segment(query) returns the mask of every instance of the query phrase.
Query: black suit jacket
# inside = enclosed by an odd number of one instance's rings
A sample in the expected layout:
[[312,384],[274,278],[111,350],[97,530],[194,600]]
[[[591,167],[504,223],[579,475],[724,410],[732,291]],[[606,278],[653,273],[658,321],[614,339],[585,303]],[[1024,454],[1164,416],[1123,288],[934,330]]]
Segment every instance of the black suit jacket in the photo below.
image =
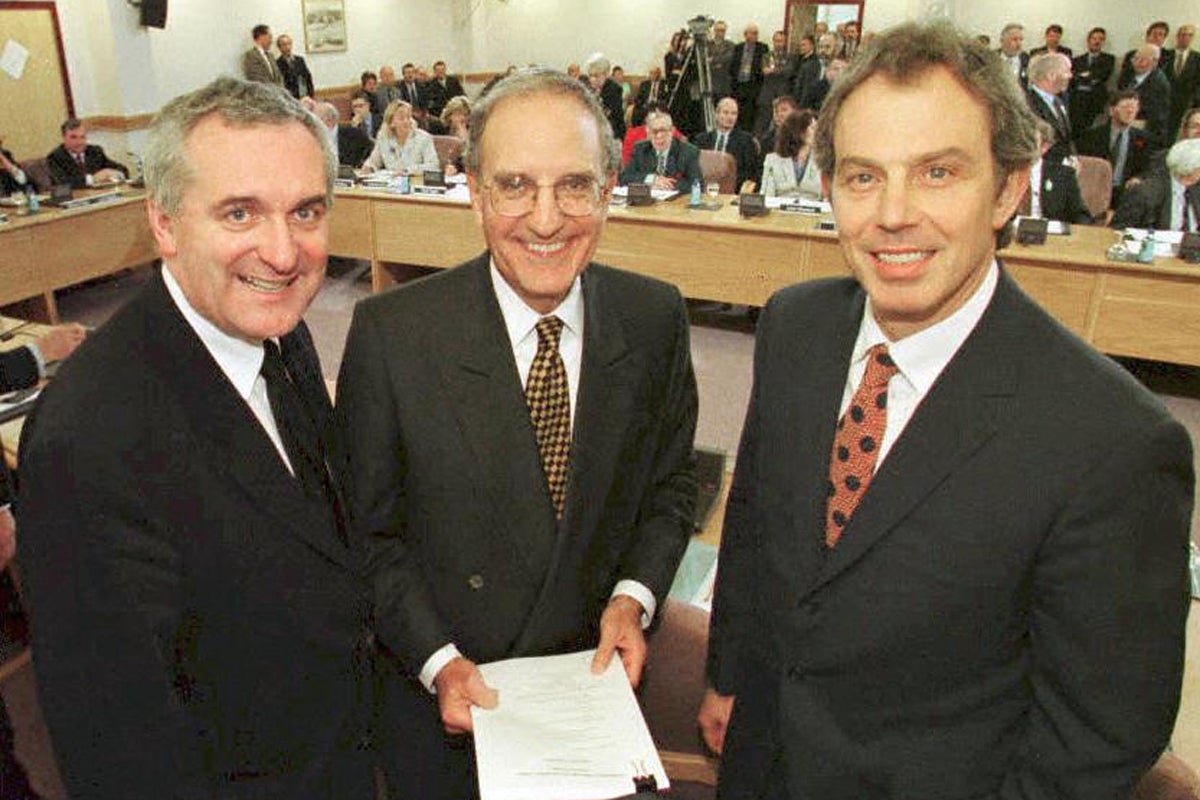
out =
[[101,147],[88,144],[84,153],[85,170],[81,168],[64,146],[60,145],[47,155],[47,163],[52,184],[69,184],[74,188],[83,188],[87,186],[86,176],[104,169],[116,169],[128,178],[129,171],[127,167],[110,159]]
[[[1174,137],[1184,113],[1195,104],[1197,90],[1200,86],[1200,53],[1189,49],[1186,54],[1184,65],[1181,73],[1176,76],[1174,63],[1178,50],[1164,51],[1164,65],[1161,70],[1167,78],[1171,89],[1171,113],[1168,131]],[[1170,52],[1170,61],[1166,63],[1166,52]]]
[[[23,574],[29,597],[40,698],[70,796],[110,800],[133,798],[373,798],[372,768],[361,750],[369,707],[360,656],[370,602],[361,551],[341,540],[327,505],[307,499],[246,402],[234,389],[157,278],[66,361],[26,422],[21,441],[22,501],[20,519]],[[327,421],[331,412],[308,331],[303,325],[280,341],[284,359],[309,410]],[[326,424],[330,464],[340,465],[340,449]]]
[[[703,182],[699,164],[699,150],[692,144],[673,138],[668,152],[665,175],[676,180],[675,189],[684,194],[688,194],[694,182]],[[619,178],[620,185],[644,181],[647,176],[657,171],[657,156],[650,141],[644,140],[635,144],[629,162],[622,171]]]
[[1085,52],[1072,59],[1073,74],[1069,95],[1069,106],[1073,125],[1077,131],[1089,128],[1104,111],[1107,103],[1107,87],[1115,66],[1115,58],[1112,54],[1100,52],[1089,62],[1089,53]]
[[601,88],[599,96],[614,136],[618,142],[623,140],[626,130],[624,119],[624,106],[621,86],[611,78],[607,78]]
[[447,75],[445,80],[447,84],[443,87],[436,79],[431,79],[420,86],[426,97],[426,106],[431,116],[439,117],[447,102],[454,97],[466,94],[460,81],[452,75]]
[[[1171,219],[1171,178],[1165,170],[1161,171],[1151,170],[1143,176],[1140,182],[1125,191],[1111,219],[1111,227],[1119,229],[1130,227],[1164,230],[1172,230]],[[1185,191],[1185,197],[1191,207],[1193,220],[1200,220],[1200,184],[1194,184]]]
[[34,385],[40,378],[36,359],[28,347],[18,347],[0,353],[0,394],[2,394]]
[[401,81],[396,84],[400,99],[412,105],[414,109],[423,109],[427,108],[426,104],[428,99],[424,90],[424,85],[418,82],[413,83],[414,88],[410,91],[409,84]]
[[[752,100],[756,97],[758,88],[764,79],[762,62],[769,50],[768,46],[762,42],[755,42],[751,62],[750,78],[748,82],[740,82],[739,75],[742,61],[747,43],[743,41],[735,45],[729,67],[730,82],[735,96],[740,97],[747,96]],[[746,89],[740,87],[754,85],[754,94],[745,96]]]
[[1075,167],[1064,164],[1062,159],[1047,154],[1042,160],[1040,195],[1041,216],[1046,219],[1061,221],[1074,224],[1091,224],[1093,219],[1083,200]]
[[337,130],[339,163],[344,165],[360,167],[370,154],[373,147],[373,142],[360,127],[344,124],[339,124]]
[[1135,79],[1132,72],[1128,78],[1119,84],[1120,89],[1134,88],[1139,96],[1140,104],[1138,119],[1146,121],[1145,131],[1154,147],[1168,147],[1174,137],[1174,131],[1169,130],[1169,122],[1171,110],[1171,89],[1170,84],[1162,69],[1156,69],[1150,73],[1140,85],[1135,86]]
[[[654,82],[646,78],[639,85],[635,96],[631,122],[634,127],[642,125],[646,115]],[[669,97],[669,90],[666,79],[658,81],[657,93],[654,102],[666,104]]]
[[[1027,101],[1032,111],[1039,117],[1051,125],[1055,132],[1056,140],[1049,153],[1059,159],[1075,154],[1075,147],[1073,139],[1073,127],[1070,119],[1064,120],[1060,119],[1052,105],[1047,103],[1031,85],[1026,92]],[[1064,112],[1070,114],[1064,101],[1063,106]]]
[[293,97],[300,98],[299,82],[302,77],[307,87],[307,96],[314,96],[315,85],[311,74],[303,56],[293,55],[291,64],[282,55],[276,58],[276,63],[281,74],[284,86]]
[[979,323],[928,392],[881,465],[835,549],[823,544],[830,450],[851,354],[865,304],[862,290],[850,279],[814,281],[781,291],[764,309],[757,328],[754,387],[726,513],[710,643],[710,677],[719,691],[737,696],[720,772],[722,798],[756,797],[777,753],[790,791],[762,797],[821,798],[1121,798],[1167,745],[1178,704],[1189,593],[1187,555],[1194,478],[1189,436],[1158,401],[1121,369],[1064,330],[1004,276]]
[[[734,128],[729,134],[726,151],[735,158],[737,166],[737,180],[738,192],[744,182],[748,180],[758,182],[761,176],[762,159],[759,154],[758,144],[750,134],[740,129]],[[711,150],[716,148],[717,131],[706,131],[693,138],[694,145],[702,150]]]
[[[31,184],[31,179],[27,174],[25,178],[26,184],[18,184],[16,180],[6,169],[0,169],[0,196],[6,196],[15,193],[25,191],[26,185]],[[10,151],[0,148],[5,158],[15,165],[20,167],[20,165]]]
[[[1114,176],[1114,186],[1123,186],[1129,178],[1141,175],[1149,166],[1152,149],[1146,135],[1143,131],[1130,127],[1123,174]],[[1076,139],[1077,154],[1104,158],[1115,166],[1117,153],[1110,148],[1111,128],[1109,124],[1102,124],[1088,129]]]

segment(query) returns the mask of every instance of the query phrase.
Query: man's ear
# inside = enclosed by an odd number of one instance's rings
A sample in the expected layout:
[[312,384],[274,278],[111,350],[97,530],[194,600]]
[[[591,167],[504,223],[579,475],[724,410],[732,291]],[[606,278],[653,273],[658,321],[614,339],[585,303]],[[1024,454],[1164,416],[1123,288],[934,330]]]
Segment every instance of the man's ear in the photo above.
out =
[[1029,188],[1030,166],[1025,166],[1011,172],[1006,178],[998,194],[992,222],[993,230],[997,230],[1008,222],[1016,212],[1022,199]]
[[146,203],[149,225],[160,250],[160,256],[164,259],[174,257],[178,251],[178,246],[174,224],[174,220],[152,200],[148,197]]

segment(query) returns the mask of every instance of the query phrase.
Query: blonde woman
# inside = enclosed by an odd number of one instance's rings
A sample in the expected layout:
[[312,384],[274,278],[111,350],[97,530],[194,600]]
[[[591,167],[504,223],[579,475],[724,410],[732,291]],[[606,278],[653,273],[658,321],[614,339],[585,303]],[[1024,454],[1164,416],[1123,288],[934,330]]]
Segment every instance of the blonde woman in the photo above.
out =
[[380,169],[416,174],[426,171],[437,171],[441,168],[431,135],[416,127],[413,119],[412,107],[407,101],[395,100],[390,103],[384,113],[383,123],[373,149],[362,167],[368,172]]

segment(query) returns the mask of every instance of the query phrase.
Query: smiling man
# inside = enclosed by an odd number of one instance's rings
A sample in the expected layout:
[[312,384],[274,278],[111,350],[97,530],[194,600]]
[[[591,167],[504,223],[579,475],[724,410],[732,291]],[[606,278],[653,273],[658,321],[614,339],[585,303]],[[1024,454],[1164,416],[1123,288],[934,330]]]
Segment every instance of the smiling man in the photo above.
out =
[[359,553],[350,547],[342,494],[340,449],[330,433],[331,411],[313,344],[301,316],[322,284],[327,252],[327,218],[336,167],[322,123],[277,88],[226,78],[167,103],[151,127],[145,155],[148,219],[162,255],[162,272],[66,362],[25,425],[21,446],[22,567],[31,602],[40,697],[70,796],[107,799],[188,797],[332,800],[374,798],[374,775],[364,744],[370,706],[364,680],[368,594]]
[[1036,150],[1035,121],[1001,57],[949,27],[909,24],[880,35],[835,85],[822,111],[816,146],[852,278],[811,281],[776,294],[759,318],[753,392],[726,513],[709,648],[709,691],[699,718],[709,745],[723,752],[719,798],[1121,798],[1167,745],[1179,699],[1188,596],[1187,551],[1194,483],[1188,435],[1155,398],[1113,363],[1070,334],[1023,294],[995,258],[996,239],[1022,197]]
[[465,168],[488,250],[475,260],[359,304],[352,323],[338,386],[338,415],[349,446],[355,526],[368,543],[374,579],[379,642],[394,657],[384,711],[385,761],[391,797],[458,798],[473,796],[473,768],[464,731],[470,728],[469,707],[496,702],[474,663],[599,647],[595,667],[602,667],[616,650],[633,684],[638,683],[646,653],[643,632],[668,589],[691,528],[695,481],[692,447],[697,408],[685,306],[675,287],[592,263],[617,167],[613,136],[594,91],[562,72],[521,71],[500,82],[473,108]]

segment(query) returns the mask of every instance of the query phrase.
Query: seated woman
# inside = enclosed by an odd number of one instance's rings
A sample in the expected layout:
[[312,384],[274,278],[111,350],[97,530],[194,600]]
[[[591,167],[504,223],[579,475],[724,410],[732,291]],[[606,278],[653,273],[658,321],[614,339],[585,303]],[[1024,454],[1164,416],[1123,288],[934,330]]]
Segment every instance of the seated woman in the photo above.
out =
[[424,171],[436,171],[440,169],[437,153],[430,135],[416,127],[412,114],[412,106],[405,101],[395,100],[390,103],[385,112],[382,126],[372,151],[362,166],[367,172],[381,169],[412,174],[418,174]]
[[818,199],[822,197],[821,175],[812,152],[812,141],[816,126],[816,116],[809,108],[790,112],[779,125],[775,142],[775,152],[766,154],[763,167],[762,191],[766,196],[799,197]]
[[[461,140],[465,145],[469,135],[470,101],[466,96],[456,96],[448,101],[443,109],[439,119],[430,121],[430,132],[439,135],[453,136]],[[463,159],[461,149],[458,156],[444,165],[444,171],[447,176],[458,174],[463,171]]]

